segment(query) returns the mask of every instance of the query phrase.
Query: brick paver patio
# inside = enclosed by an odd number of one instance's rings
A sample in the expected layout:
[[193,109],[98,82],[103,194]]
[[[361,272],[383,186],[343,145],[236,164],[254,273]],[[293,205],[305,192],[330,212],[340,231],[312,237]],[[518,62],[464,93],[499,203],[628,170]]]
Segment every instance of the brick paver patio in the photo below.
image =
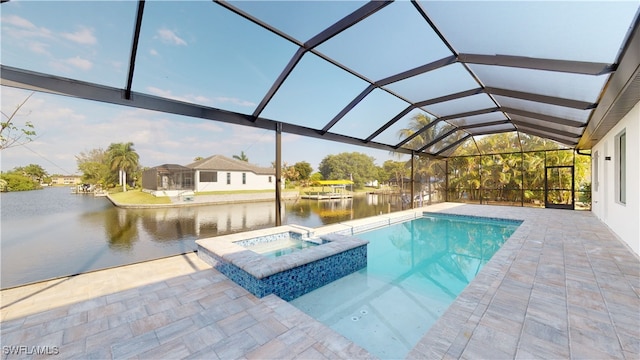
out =
[[[47,358],[46,352],[61,358],[134,358],[273,359],[374,358],[367,351],[273,295],[258,299],[198,259],[195,254],[187,254],[9,289],[1,291],[1,339],[4,358]],[[640,259],[590,212],[456,204],[445,203],[426,207],[422,210],[526,220],[408,355],[411,359],[458,358],[577,358],[640,359]]]

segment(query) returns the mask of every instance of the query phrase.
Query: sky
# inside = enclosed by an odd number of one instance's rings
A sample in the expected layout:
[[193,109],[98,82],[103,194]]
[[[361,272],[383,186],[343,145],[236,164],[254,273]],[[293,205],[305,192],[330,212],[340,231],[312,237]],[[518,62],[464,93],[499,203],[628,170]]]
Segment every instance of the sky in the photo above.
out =
[[[27,101],[15,117],[18,126],[29,120],[33,123],[37,134],[35,140],[25,145],[3,150],[0,158],[2,171],[7,171],[19,166],[38,164],[50,174],[79,174],[75,156],[96,148],[106,149],[111,143],[132,141],[140,157],[140,165],[149,167],[169,163],[186,165],[199,156],[205,157],[217,154],[231,157],[244,151],[252,164],[268,167],[275,161],[275,133],[271,131],[221,123],[138,109],[100,103],[36,92]],[[308,161],[317,172],[319,163],[326,155],[354,151],[364,153],[374,157],[378,165],[389,159],[400,160],[386,152],[287,134],[282,134],[282,161],[291,165],[297,162]],[[9,114],[32,92],[5,87],[1,87],[2,113]]]
[[[296,51],[297,46],[208,1],[146,1],[133,83],[133,91],[251,115]],[[17,125],[27,120],[35,124],[36,140],[24,146],[3,150],[0,159],[2,172],[34,163],[53,173],[78,173],[75,155],[116,142],[133,142],[143,167],[168,163],[189,164],[197,156],[225,155],[230,157],[243,151],[254,165],[269,166],[275,159],[275,133],[270,131],[41,93],[34,93],[16,116]],[[528,2],[524,13],[520,2],[472,2],[460,9],[449,2],[424,2],[425,6],[460,52],[477,53],[484,50],[508,55],[511,48],[520,55],[548,58],[578,58],[585,61],[612,61],[638,7],[638,1],[614,2]],[[125,87],[137,1],[12,1],[1,5],[1,64],[118,88]],[[376,80],[452,55],[408,2],[396,2],[318,47],[319,51],[355,69],[369,79]],[[308,52],[259,116],[274,120],[321,129],[369,84]],[[362,5],[362,1],[302,2],[238,2],[233,3],[287,33],[302,43]],[[339,134],[366,137],[408,105],[384,91],[375,90],[330,130]],[[477,86],[457,64],[393,84],[391,90],[404,92],[413,102],[469,89]],[[373,156],[379,166],[387,159],[402,160],[385,151],[283,134],[283,161],[289,164],[307,160],[315,170],[325,155],[357,151]],[[2,86],[0,96],[2,113],[10,114],[31,92]],[[373,141],[397,144],[399,132],[417,112],[413,110]],[[551,96],[560,87],[540,81],[540,92]],[[595,89],[589,97],[597,96],[604,80],[585,85]],[[591,45],[573,44],[576,31]],[[522,46],[542,38],[546,46]],[[578,13],[580,21],[569,26],[567,20]],[[472,32],[461,32],[467,25],[478,23]],[[434,106],[428,110],[439,116],[440,107]],[[542,49],[548,52],[528,53],[529,49]],[[545,36],[533,37],[535,31]]]
[[[17,125],[31,120],[38,136],[28,145],[3,150],[1,156],[1,170],[6,171],[33,163],[40,165],[50,173],[78,173],[75,156],[95,148],[107,148],[110,143],[131,141],[139,154],[141,165],[149,167],[166,163],[188,164],[197,156],[205,157],[217,154],[231,157],[244,151],[252,164],[269,167],[275,160],[275,132],[240,126],[35,92],[16,115]],[[213,69],[199,68],[189,61],[189,57],[212,58],[211,50],[200,43],[220,35],[223,48],[234,47],[220,34],[209,34],[204,23],[198,34],[188,23],[209,21],[203,14],[174,23],[169,15],[183,10],[171,8],[154,10],[153,6],[147,5],[141,39],[134,90],[152,94],[250,114],[296,49],[283,41],[277,41],[285,50],[281,52],[263,45],[265,34],[255,37],[255,27],[245,35],[249,42],[235,56],[231,56]],[[104,6],[106,2],[34,3],[15,3],[2,4],[2,64],[121,88],[125,83],[136,2],[117,2],[115,7]],[[284,134],[282,138],[283,163],[291,164],[307,160],[317,172],[319,162],[328,154],[357,151],[373,156],[380,166],[386,159],[395,159],[389,152]],[[1,111],[8,116],[31,92],[2,86],[1,90]],[[198,80],[207,77],[220,80],[228,92],[211,88],[207,81]],[[260,61],[251,62],[243,57],[262,47]],[[221,9],[207,2],[205,7],[216,9],[213,15],[223,19]],[[234,21],[225,20],[221,27],[240,26]],[[157,23],[151,16],[159,11]],[[248,83],[241,88],[234,83]],[[241,63],[233,70],[235,61]]]

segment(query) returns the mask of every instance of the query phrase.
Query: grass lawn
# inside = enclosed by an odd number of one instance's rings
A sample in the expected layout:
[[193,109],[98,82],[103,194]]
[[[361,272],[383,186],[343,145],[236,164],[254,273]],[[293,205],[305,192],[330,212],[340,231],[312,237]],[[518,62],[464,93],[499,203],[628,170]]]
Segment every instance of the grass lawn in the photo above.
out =
[[119,203],[126,204],[170,204],[171,200],[167,197],[156,197],[150,194],[143,192],[139,190],[130,190],[126,192],[111,193],[110,196],[112,199]]

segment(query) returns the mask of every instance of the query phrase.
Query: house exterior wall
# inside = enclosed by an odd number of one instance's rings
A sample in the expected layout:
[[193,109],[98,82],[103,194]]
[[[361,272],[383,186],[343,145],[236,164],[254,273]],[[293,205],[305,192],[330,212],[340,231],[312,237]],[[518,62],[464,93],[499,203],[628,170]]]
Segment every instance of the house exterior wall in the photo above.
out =
[[[261,175],[248,171],[244,172],[236,171],[217,171],[217,182],[200,182],[200,173],[204,171],[211,172],[204,170],[196,170],[195,177],[195,191],[199,192],[214,191],[256,190],[271,190],[275,189],[275,175]],[[227,185],[227,174],[230,174],[230,183]],[[243,174],[245,174],[245,184],[243,184]]]
[[[628,244],[633,251],[640,255],[640,130],[640,101],[633,108],[625,117],[592,148],[592,212],[612,229],[622,240]],[[619,202],[618,167],[619,158],[616,151],[617,139],[624,130],[626,137],[626,203]],[[606,156],[612,159],[606,160]]]
[[53,176],[51,179],[51,184],[54,185],[74,185],[81,184],[81,176],[74,175],[70,175],[68,176]]

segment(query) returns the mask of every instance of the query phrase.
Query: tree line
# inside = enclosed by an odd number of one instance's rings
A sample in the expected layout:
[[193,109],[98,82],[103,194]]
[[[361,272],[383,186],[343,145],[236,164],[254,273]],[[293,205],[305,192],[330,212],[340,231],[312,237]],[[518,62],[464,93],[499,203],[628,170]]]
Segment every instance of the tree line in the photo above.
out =
[[4,192],[11,191],[25,191],[41,189],[43,184],[47,184],[51,182],[51,177],[40,165],[34,164],[30,164],[23,167],[16,167],[12,170],[0,173],[0,191]]
[[[445,137],[454,127],[446,123],[439,126],[429,126],[433,119],[424,114],[418,114],[411,119],[409,126],[398,133],[399,140],[417,134],[407,145],[411,148],[420,148],[433,143],[427,150],[434,152],[442,151],[449,158],[443,159],[420,157],[415,160],[416,166],[415,172],[419,183],[427,183],[446,197],[450,201],[491,201],[513,203],[528,202],[537,204],[545,202],[544,193],[546,179],[551,201],[558,203],[567,203],[572,195],[570,189],[574,188],[579,194],[579,200],[590,204],[590,160],[590,156],[577,154],[574,150],[565,147],[554,141],[514,131],[489,135],[472,137],[455,147],[466,133],[459,131]],[[556,168],[547,171],[547,167],[562,166],[572,170],[575,175],[573,184],[571,175]]]
[[111,143],[107,149],[98,148],[83,152],[76,156],[76,160],[78,168],[82,173],[82,183],[96,184],[106,188],[114,187],[117,185],[122,186],[123,191],[127,191],[127,186],[134,187],[136,183],[141,180],[141,171],[138,154],[134,148],[133,142],[124,142],[122,143]]
[[[545,184],[545,168],[549,166],[573,166],[575,174],[575,189],[590,195],[590,157],[576,155],[573,149],[567,149],[553,141],[519,132],[513,132],[471,137],[456,147],[452,146],[467,133],[458,132],[434,142],[452,129],[452,125],[445,123],[441,126],[427,126],[434,120],[423,113],[412,118],[407,127],[398,132],[398,139],[414,136],[406,146],[413,148],[421,148],[428,144],[434,144],[430,151],[452,148],[444,153],[448,158],[436,158],[425,156],[415,156],[413,160],[416,187],[428,188],[446,194],[450,201],[479,201],[485,199],[534,202],[543,200],[542,195]],[[311,185],[315,180],[330,180],[349,179],[354,181],[354,188],[363,188],[366,184],[375,180],[380,184],[395,182],[404,191],[409,182],[412,161],[387,160],[380,166],[375,164],[375,158],[361,152],[346,152],[324,156],[315,173],[309,162],[303,161],[291,165],[284,162],[281,170],[286,185],[290,187]],[[100,148],[81,153],[76,158],[84,182],[106,186],[122,185],[126,189],[125,183],[131,186],[140,181],[142,170],[139,165],[139,157],[132,142],[122,143],[113,143],[105,150]],[[571,189],[571,178],[559,173],[553,174],[547,180],[557,189]],[[567,191],[558,191],[552,195],[557,197],[558,202],[566,201]],[[248,162],[248,156],[243,151],[238,155],[232,155],[235,159]]]

